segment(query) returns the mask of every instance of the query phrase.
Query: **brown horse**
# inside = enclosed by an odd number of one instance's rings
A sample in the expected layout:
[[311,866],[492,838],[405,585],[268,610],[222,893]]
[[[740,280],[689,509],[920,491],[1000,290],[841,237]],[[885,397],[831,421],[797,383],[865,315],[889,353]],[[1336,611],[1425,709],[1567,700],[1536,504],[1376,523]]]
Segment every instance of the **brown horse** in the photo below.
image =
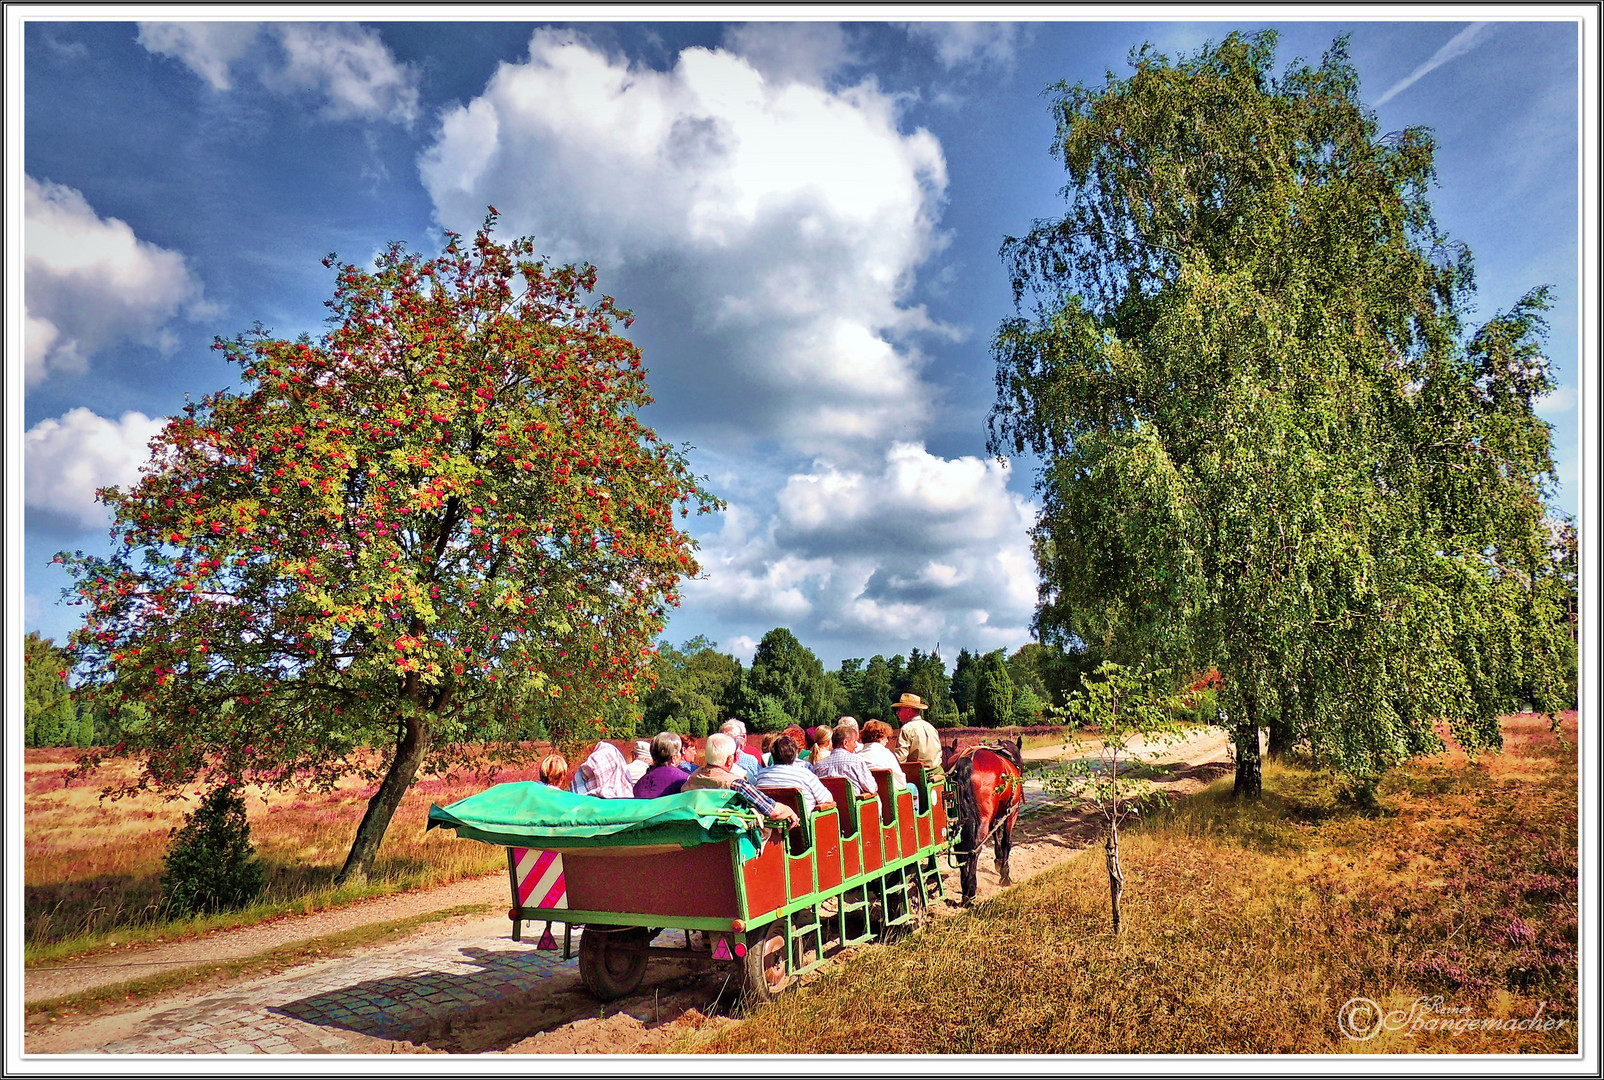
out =
[[943,746],[947,783],[953,806],[951,829],[957,834],[953,852],[959,860],[962,902],[965,906],[972,902],[978,890],[978,862],[980,850],[988,839],[993,840],[997,870],[1003,886],[1011,884],[1009,865],[1013,828],[1023,803],[1022,738],[1009,745],[969,747],[960,752],[955,744]]

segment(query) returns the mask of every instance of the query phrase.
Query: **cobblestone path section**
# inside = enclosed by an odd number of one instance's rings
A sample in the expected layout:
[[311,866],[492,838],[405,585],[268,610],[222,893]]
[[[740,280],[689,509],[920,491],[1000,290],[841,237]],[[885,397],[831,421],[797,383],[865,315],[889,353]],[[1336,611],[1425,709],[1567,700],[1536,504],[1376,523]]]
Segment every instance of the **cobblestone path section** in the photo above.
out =
[[[135,1035],[78,1051],[111,1054],[238,1054],[373,1053],[385,1043],[408,1038],[408,1033],[452,1014],[530,992],[542,981],[565,972],[577,972],[577,960],[562,961],[562,952],[537,950],[528,934],[522,943],[487,933],[480,944],[466,944],[460,939],[421,949],[416,946],[310,964],[279,975],[244,983],[149,1015]],[[576,953],[580,933],[574,932]]]

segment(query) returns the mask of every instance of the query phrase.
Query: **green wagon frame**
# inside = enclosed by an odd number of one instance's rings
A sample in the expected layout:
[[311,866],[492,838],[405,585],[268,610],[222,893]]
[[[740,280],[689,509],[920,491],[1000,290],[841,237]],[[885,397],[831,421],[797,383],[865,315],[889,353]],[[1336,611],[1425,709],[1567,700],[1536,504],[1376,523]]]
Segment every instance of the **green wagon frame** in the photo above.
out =
[[[675,958],[724,969],[743,999],[765,1001],[848,946],[902,936],[943,893],[938,859],[949,846],[943,783],[930,781],[919,764],[903,765],[908,785],[894,787],[889,770],[875,770],[878,793],[863,798],[842,778],[823,778],[837,806],[804,815],[801,793],[793,788],[767,791],[799,812],[803,824],[787,833],[767,829],[728,792],[703,791],[651,800],[612,800],[612,806],[546,789],[537,798],[577,813],[616,809],[636,818],[662,807],[649,821],[589,830],[586,836],[538,814],[528,820],[487,825],[472,818],[473,805],[497,789],[430,812],[429,827],[452,827],[462,836],[504,845],[508,850],[513,940],[520,940],[523,921],[564,922],[563,956],[572,957],[572,928],[582,927],[578,951],[581,978],[592,995],[608,1001],[638,989],[651,958]],[[520,903],[514,848],[556,850],[563,856],[568,908],[546,908]]]

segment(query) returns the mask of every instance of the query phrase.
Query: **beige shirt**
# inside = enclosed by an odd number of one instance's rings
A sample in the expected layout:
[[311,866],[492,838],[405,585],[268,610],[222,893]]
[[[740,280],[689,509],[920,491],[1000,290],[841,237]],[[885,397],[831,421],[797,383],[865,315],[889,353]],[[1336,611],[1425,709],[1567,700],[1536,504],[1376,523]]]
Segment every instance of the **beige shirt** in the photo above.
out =
[[744,779],[744,776],[738,776],[730,770],[704,765],[689,775],[682,790],[711,789],[729,789],[737,779]]
[[942,754],[939,736],[933,725],[920,717],[903,724],[897,735],[896,758],[900,761],[914,761],[924,765],[927,778],[933,782],[944,779],[944,772],[941,766]]

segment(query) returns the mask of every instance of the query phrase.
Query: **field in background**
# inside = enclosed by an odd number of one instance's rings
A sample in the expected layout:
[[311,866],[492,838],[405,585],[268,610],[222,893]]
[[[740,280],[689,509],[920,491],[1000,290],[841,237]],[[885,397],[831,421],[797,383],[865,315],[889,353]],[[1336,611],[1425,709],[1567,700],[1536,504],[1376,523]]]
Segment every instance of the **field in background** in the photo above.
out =
[[[1125,933],[1116,940],[1109,931],[1108,884],[1101,851],[1094,849],[891,948],[875,947],[723,1031],[693,1035],[668,1050],[743,1053],[1437,1053],[1577,1052],[1577,717],[1568,713],[1560,742],[1539,715],[1504,719],[1505,751],[1472,760],[1455,750],[1394,771],[1379,784],[1380,812],[1348,798],[1327,776],[1294,766],[1267,763],[1264,800],[1254,807],[1232,801],[1229,777],[1122,837]],[[1339,1010],[1359,996],[1412,1020],[1360,1042],[1346,1038],[1338,1026]],[[1550,1030],[1471,1030],[1469,1021],[1535,1019]]]
[[186,935],[220,927],[253,923],[290,911],[310,911],[376,895],[481,876],[506,867],[503,849],[459,841],[449,832],[424,833],[429,804],[453,802],[497,782],[535,779],[534,766],[503,770],[492,780],[487,772],[459,772],[450,778],[425,778],[413,787],[396,813],[366,887],[336,889],[332,886],[375,785],[348,780],[329,793],[246,791],[252,839],[268,872],[268,894],[252,909],[177,923],[162,920],[159,910],[159,879],[169,833],[196,804],[193,800],[167,801],[149,794],[103,803],[98,796],[115,771],[134,772],[132,761],[110,762],[99,775],[62,786],[80,752],[70,749],[26,750],[24,812],[24,909],[26,956],[32,962],[96,948],[110,942]]

